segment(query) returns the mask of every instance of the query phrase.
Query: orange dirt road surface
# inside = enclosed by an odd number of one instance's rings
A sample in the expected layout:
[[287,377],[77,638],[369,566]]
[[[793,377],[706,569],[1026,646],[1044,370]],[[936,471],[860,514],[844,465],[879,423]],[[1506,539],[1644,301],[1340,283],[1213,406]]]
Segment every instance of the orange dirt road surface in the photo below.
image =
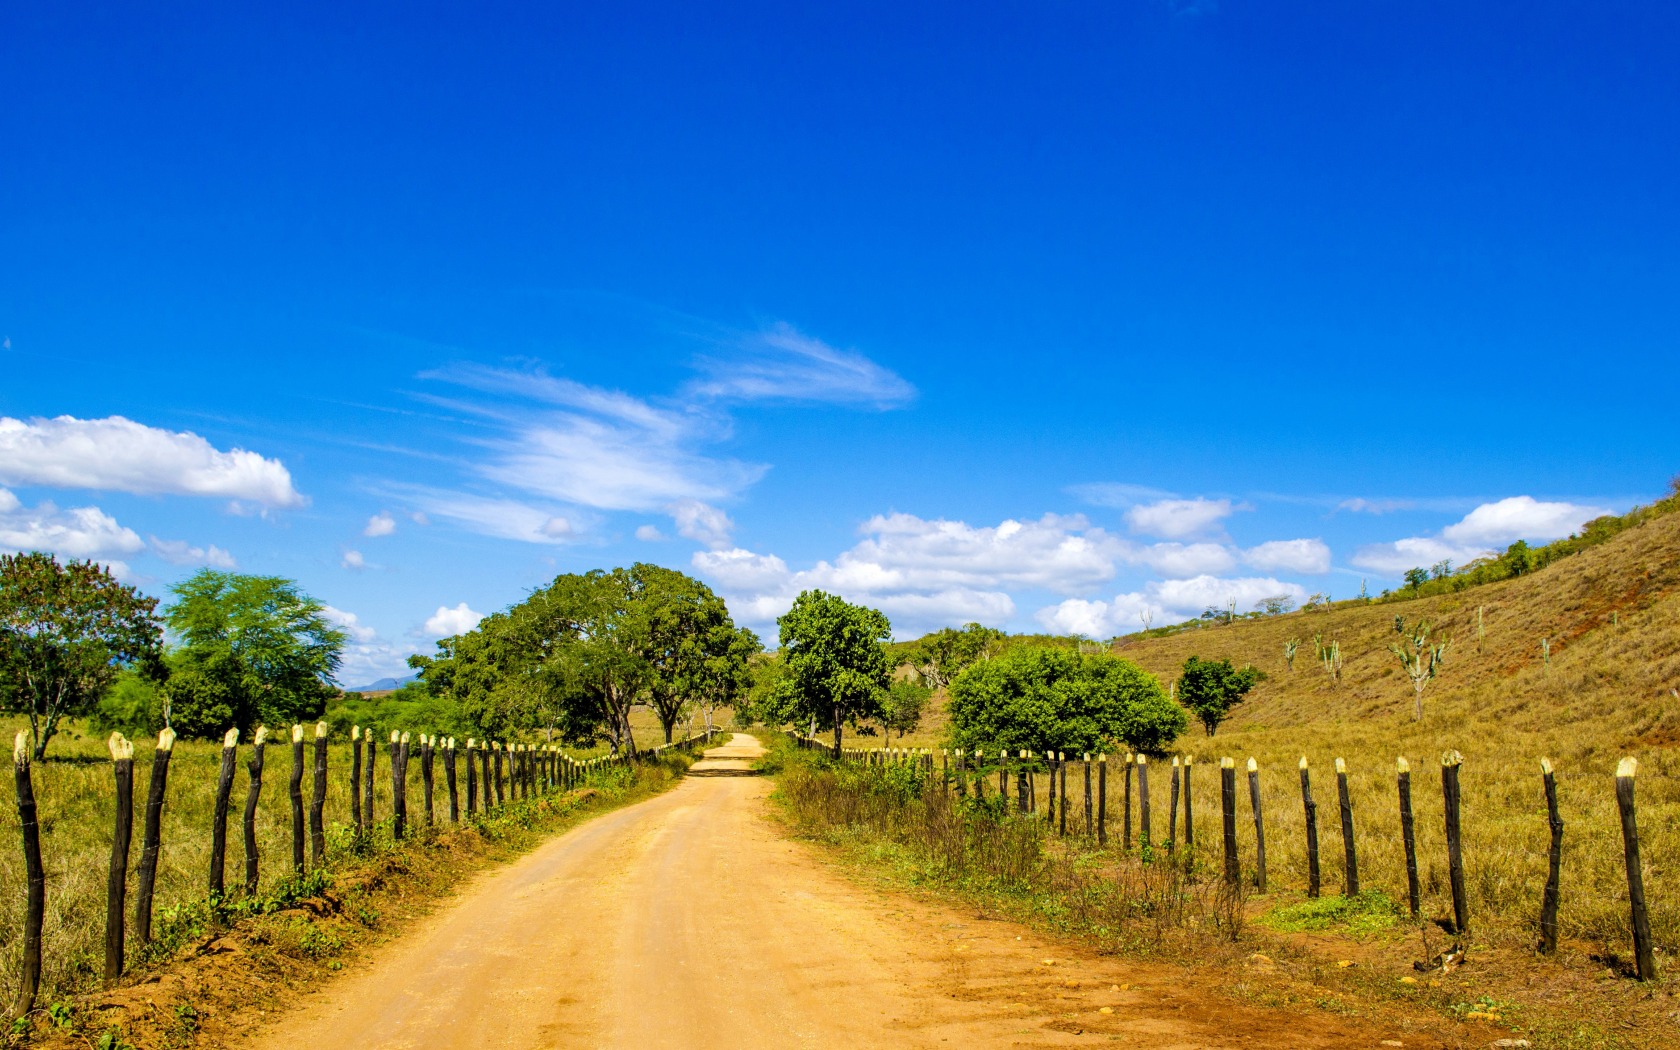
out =
[[[1184,972],[1076,951],[1021,927],[859,886],[823,862],[810,846],[785,839],[766,816],[771,783],[745,774],[761,751],[753,737],[737,734],[729,745],[711,750],[686,781],[657,798],[596,818],[481,879],[386,949],[366,970],[334,982],[252,1037],[248,1045],[265,1050],[579,1048],[827,1047],[860,1050],[879,1047],[976,1048],[1130,1045],[1152,1048],[1376,1047],[1402,1038],[1336,1018],[1248,1007],[1184,987]],[[1406,1047],[1435,1046],[1410,1033]]]

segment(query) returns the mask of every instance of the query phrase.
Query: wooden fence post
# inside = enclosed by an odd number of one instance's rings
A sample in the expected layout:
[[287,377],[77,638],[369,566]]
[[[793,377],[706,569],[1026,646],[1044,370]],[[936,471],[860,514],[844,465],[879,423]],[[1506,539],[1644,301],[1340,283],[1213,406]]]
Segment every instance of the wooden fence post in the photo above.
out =
[[267,732],[266,727],[258,726],[253,739],[252,753],[247,765],[249,787],[242,821],[245,858],[245,895],[250,896],[256,895],[260,876],[260,859],[255,825],[262,785]]
[[1179,755],[1173,755],[1169,798],[1168,829],[1166,844],[1169,850],[1175,850],[1177,843],[1177,819],[1181,785],[1181,760]]
[[1083,767],[1085,834],[1088,839],[1092,836],[1094,829],[1094,817],[1093,810],[1091,756],[1084,752],[1082,762]]
[[494,763],[494,794],[497,807],[505,805],[506,799],[505,784],[504,745],[499,741],[492,744]]
[[1641,980],[1655,980],[1656,971],[1640,854],[1640,847],[1636,816],[1635,794],[1636,758],[1626,757],[1619,762],[1617,769],[1616,792],[1624,840],[1624,857],[1628,880],[1637,972]]
[[1123,827],[1123,849],[1128,852],[1132,849],[1133,839],[1132,817],[1133,771],[1135,763],[1135,756],[1131,753],[1127,753],[1124,760]]
[[1189,847],[1194,845],[1193,813],[1191,790],[1191,774],[1193,763],[1193,755],[1184,755],[1182,769],[1183,789],[1184,845]]
[[1107,762],[1105,753],[1098,756],[1097,817],[1096,821],[1098,842],[1100,846],[1106,846],[1107,840],[1106,788],[1107,774]]
[[1308,758],[1302,755],[1299,762],[1299,775],[1306,830],[1306,846],[1308,866],[1308,886],[1307,895],[1309,899],[1316,898],[1320,895],[1321,881],[1316,804],[1312,797]]
[[1139,753],[1137,760],[1139,803],[1139,841],[1140,849],[1146,849],[1152,844],[1151,823],[1151,812],[1147,756]]
[[362,768],[361,743],[361,727],[353,724],[351,745],[350,797],[352,824],[358,837],[366,833],[361,803],[361,772]]
[[1256,871],[1255,882],[1258,893],[1267,893],[1267,871],[1265,839],[1258,765],[1257,760],[1251,757],[1247,761],[1248,784],[1256,838]]
[[169,763],[175,738],[174,730],[167,727],[160,731],[150,773],[135,905],[135,930],[139,943],[143,947],[151,941],[152,911],[156,872],[161,846],[161,815],[166,797]]
[[133,825],[133,744],[119,733],[113,733],[107,742],[112,757],[115,782],[116,809],[112,849],[108,874],[104,980],[107,986],[113,985],[122,974],[124,967],[124,925],[126,905],[126,883]]
[[1462,856],[1461,827],[1461,800],[1459,775],[1462,757],[1456,750],[1448,750],[1442,757],[1442,783],[1450,885],[1453,901],[1455,934],[1461,936],[1467,933],[1469,920],[1468,905]]
[[465,747],[466,812],[469,819],[477,813],[477,773],[475,767],[475,746],[476,742],[474,738],[468,738]]
[[209,892],[214,906],[219,907],[225,891],[226,824],[237,750],[238,729],[228,729],[224,737],[217,791],[213,813],[212,842],[209,876]]
[[303,798],[301,785],[304,771],[304,753],[303,728],[301,724],[294,724],[291,735],[292,765],[288,786],[292,820],[293,870],[296,875],[305,872],[305,854],[306,832]]
[[1046,824],[1053,830],[1055,826],[1057,806],[1057,796],[1055,752],[1047,751],[1045,757],[1045,762],[1047,770],[1047,793]]
[[374,733],[370,727],[364,734],[366,749],[366,764],[363,788],[363,807],[367,833],[371,836],[376,825],[374,803],[374,788],[376,772],[377,746]]
[[1344,847],[1344,896],[1352,897],[1360,892],[1352,805],[1349,790],[1345,761],[1339,757],[1335,761],[1342,832]]
[[20,986],[11,1008],[12,1017],[24,1017],[32,1009],[38,992],[42,963],[41,950],[45,901],[45,876],[41,857],[37,810],[33,789],[28,731],[20,730],[16,735],[14,745],[14,771],[17,801],[25,860],[27,888]]
[[326,722],[316,722],[313,750],[313,777],[310,810],[310,826],[312,863],[315,868],[321,868],[325,862],[326,843],[324,825],[324,812],[328,783],[328,728]]
[[451,824],[458,824],[460,819],[457,773],[456,765],[457,761],[456,741],[454,737],[448,737],[446,743],[444,769],[449,805],[449,819]]
[[[1026,761],[1031,753],[1026,750],[1019,750],[1020,763],[1017,769],[1017,797],[1018,811],[1024,815],[1030,813],[1031,799],[1031,783]],[[1007,759],[1007,751],[1003,751],[1003,757]]]
[[1537,949],[1544,954],[1551,954],[1556,952],[1558,934],[1557,918],[1560,900],[1560,884],[1561,850],[1564,827],[1559,811],[1554,771],[1548,758],[1542,757],[1540,761],[1548,813],[1550,844],[1548,855],[1548,876],[1543,895],[1540,923],[1540,940]]
[[406,778],[403,766],[402,740],[403,734],[396,730],[391,730],[388,748],[391,769],[393,828],[393,838],[399,841],[404,838],[406,827]]
[[1421,914],[1420,890],[1415,841],[1415,824],[1413,812],[1409,762],[1405,757],[1398,757],[1397,762],[1397,783],[1403,844],[1408,882],[1408,899],[1409,913],[1415,921]]
[[1067,832],[1067,820],[1070,804],[1068,796],[1067,771],[1066,755],[1058,750],[1056,757],[1055,771],[1059,779],[1060,803],[1060,809],[1058,817],[1058,833],[1064,837]]
[[966,799],[968,794],[967,773],[963,748],[955,749],[954,762],[955,781],[954,786],[959,799]]
[[1237,850],[1236,815],[1236,779],[1234,758],[1224,757],[1220,759],[1221,773],[1221,803],[1223,831],[1223,872],[1225,881],[1233,887],[1240,883],[1240,868]]

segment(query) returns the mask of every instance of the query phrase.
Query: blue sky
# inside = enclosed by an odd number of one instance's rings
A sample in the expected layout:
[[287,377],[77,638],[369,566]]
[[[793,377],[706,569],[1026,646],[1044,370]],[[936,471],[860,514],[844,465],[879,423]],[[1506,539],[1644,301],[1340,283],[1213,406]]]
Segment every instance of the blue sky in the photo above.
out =
[[169,12],[11,4],[0,25],[0,545],[109,560],[154,593],[204,563],[293,577],[341,613],[355,636],[345,682],[402,670],[402,656],[560,573],[647,559],[696,573],[728,596],[739,619],[765,630],[800,587],[822,586],[883,607],[903,635],[965,620],[1104,635],[1266,595],[1379,591],[1408,566],[1564,534],[1587,517],[1657,496],[1675,472],[1680,134],[1680,12],[1671,5],[1115,3],[794,8],[782,5],[175,6]]

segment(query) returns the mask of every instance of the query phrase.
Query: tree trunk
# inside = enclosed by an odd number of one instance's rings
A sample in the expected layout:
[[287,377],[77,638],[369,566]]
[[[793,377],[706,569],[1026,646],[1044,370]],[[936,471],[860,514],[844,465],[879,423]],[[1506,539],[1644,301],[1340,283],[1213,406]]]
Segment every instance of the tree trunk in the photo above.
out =
[[842,726],[841,717],[842,711],[839,704],[834,704],[834,747],[833,752],[836,759],[840,758],[842,754]]

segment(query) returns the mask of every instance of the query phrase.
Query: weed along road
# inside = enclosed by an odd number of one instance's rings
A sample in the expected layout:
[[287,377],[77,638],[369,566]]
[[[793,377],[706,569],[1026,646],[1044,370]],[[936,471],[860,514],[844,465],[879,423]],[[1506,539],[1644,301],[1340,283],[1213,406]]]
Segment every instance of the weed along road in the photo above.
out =
[[[760,748],[750,736],[736,735],[729,745],[711,750],[680,786],[654,799],[598,818],[478,881],[357,973],[328,986],[252,1037],[251,1046],[276,1050],[398,1047],[485,1048],[900,1047],[1019,1047],[1130,1044],[1159,1050],[1196,1047],[1376,1047],[1385,1035],[1337,1018],[1260,1009],[1187,988],[1181,971],[1076,952],[1015,925],[878,891],[848,880],[803,844],[783,837],[769,815],[770,782],[748,774]],[[1406,1046],[1433,1046],[1412,1036]]]

